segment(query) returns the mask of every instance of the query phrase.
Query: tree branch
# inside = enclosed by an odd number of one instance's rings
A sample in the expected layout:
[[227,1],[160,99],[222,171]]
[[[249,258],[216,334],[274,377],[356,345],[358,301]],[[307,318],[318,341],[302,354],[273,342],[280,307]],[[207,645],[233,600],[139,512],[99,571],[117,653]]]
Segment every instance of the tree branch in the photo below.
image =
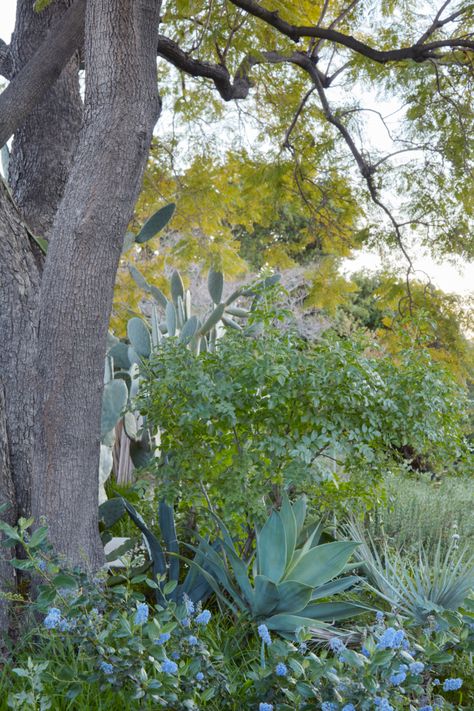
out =
[[10,50],[9,46],[2,40],[0,38],[0,75],[9,80],[11,79],[11,74],[12,70]]
[[224,65],[213,64],[195,59],[192,59],[176,42],[161,34],[158,37],[158,55],[172,64],[179,69],[194,77],[201,77],[211,79],[214,83],[221,97],[226,101],[230,101],[236,99],[243,99],[247,98],[251,85],[245,73],[238,71],[233,81],[231,78],[227,69]]
[[84,23],[86,0],[76,0],[53,28],[32,58],[14,78],[0,96],[0,146],[3,146],[10,137],[24,121],[46,92],[59,77],[64,67],[82,42],[84,33]]
[[432,58],[435,51],[441,49],[454,49],[463,48],[474,52],[474,40],[457,38],[434,41],[427,44],[415,44],[411,46],[388,50],[379,50],[361,41],[350,35],[345,34],[333,29],[328,29],[315,26],[299,26],[291,24],[282,19],[277,11],[270,11],[263,7],[255,0],[229,0],[235,5],[268,24],[279,32],[295,42],[299,42],[302,37],[311,37],[319,39],[326,39],[349,49],[378,63],[382,64],[409,59],[420,62]]

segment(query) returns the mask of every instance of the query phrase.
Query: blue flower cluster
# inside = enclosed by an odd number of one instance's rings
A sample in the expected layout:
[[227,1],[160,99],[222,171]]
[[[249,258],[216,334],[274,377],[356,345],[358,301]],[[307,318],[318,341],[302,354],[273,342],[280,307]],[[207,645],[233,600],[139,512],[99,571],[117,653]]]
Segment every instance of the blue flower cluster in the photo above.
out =
[[331,650],[332,651],[336,654],[340,653],[345,647],[344,643],[342,642],[340,638],[334,637],[329,640],[329,646]]
[[288,671],[287,666],[283,663],[281,662],[276,665],[275,672],[277,676],[284,677],[287,675]]
[[462,679],[458,678],[449,678],[444,681],[443,686],[443,690],[446,691],[455,691],[460,689],[463,683]]
[[321,711],[338,711],[338,704],[331,702],[326,701],[322,703],[321,707]]
[[208,610],[203,610],[201,613],[196,616],[195,621],[198,625],[206,626],[209,622],[211,618],[211,612]]
[[47,629],[53,629],[58,627],[60,623],[61,619],[61,611],[57,608],[54,607],[49,609],[43,623]]
[[342,711],[356,711],[356,710],[355,706],[351,703],[347,704],[342,708]]
[[393,707],[392,706],[386,698],[379,697],[375,697],[374,702],[375,706],[380,710],[378,711],[394,711]]
[[161,670],[166,674],[176,674],[178,670],[178,668],[177,664],[173,661],[166,659],[161,663]]
[[422,662],[414,662],[409,665],[410,674],[411,673],[415,675],[421,674],[424,670],[425,666]]
[[161,644],[160,645],[164,644],[169,640],[171,636],[169,632],[163,632],[165,633],[161,633],[157,640],[156,639],[157,644]]
[[272,642],[270,634],[268,629],[266,625],[264,624],[260,624],[262,625],[259,625],[257,630],[260,637],[264,643],[265,644],[270,645]]
[[113,672],[113,665],[104,661],[101,661],[99,666],[102,672],[107,675],[111,675]]
[[380,637],[376,647],[381,650],[388,649],[398,649],[402,646],[405,639],[405,634],[403,630],[397,630],[392,627],[388,627],[390,628],[385,629]]
[[390,677],[390,681],[392,684],[397,686],[401,684],[405,681],[407,676],[405,671],[403,670],[399,670],[391,675]]
[[273,711],[273,705],[269,703],[261,702],[259,705],[259,711]]
[[148,619],[149,613],[149,609],[147,603],[138,603],[137,608],[134,619],[134,625],[141,625],[145,623]]

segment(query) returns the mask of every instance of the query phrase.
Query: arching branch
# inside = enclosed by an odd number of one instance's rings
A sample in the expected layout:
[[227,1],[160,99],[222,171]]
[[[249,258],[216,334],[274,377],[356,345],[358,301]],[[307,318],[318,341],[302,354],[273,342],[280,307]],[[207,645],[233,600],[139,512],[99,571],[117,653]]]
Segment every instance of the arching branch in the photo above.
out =
[[380,64],[411,59],[418,62],[427,60],[434,57],[438,49],[466,49],[474,52],[474,40],[462,38],[454,38],[435,41],[425,44],[417,43],[411,46],[388,50],[379,50],[351,36],[340,32],[334,29],[323,28],[316,26],[300,26],[291,24],[281,18],[278,12],[269,10],[263,7],[255,0],[229,0],[235,5],[268,24],[282,34],[295,42],[299,42],[302,37],[310,37],[324,40],[325,39],[345,47]]

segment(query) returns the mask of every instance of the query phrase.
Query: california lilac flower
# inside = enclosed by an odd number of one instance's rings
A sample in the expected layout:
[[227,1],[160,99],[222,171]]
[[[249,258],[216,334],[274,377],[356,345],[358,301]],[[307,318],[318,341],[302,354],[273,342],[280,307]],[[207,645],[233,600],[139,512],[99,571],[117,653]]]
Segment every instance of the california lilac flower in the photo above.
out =
[[344,705],[344,708],[343,706],[342,711],[356,711],[356,710],[355,706],[351,703]]
[[365,646],[362,646],[361,650],[361,654],[367,658],[371,657],[370,656],[370,653]]
[[101,661],[99,666],[101,670],[104,674],[109,675],[113,673],[113,667],[111,664],[104,661]]
[[188,637],[188,643],[192,646],[194,646],[198,644],[198,638],[192,635]]
[[273,707],[274,708],[272,704],[261,702],[259,705],[259,711],[273,711]]
[[175,660],[179,660],[181,655],[180,654],[178,651],[173,651],[171,654],[171,658]]
[[342,651],[345,647],[344,643],[338,638],[334,637],[329,640],[329,646],[331,650],[332,651],[337,654],[338,653]]
[[423,663],[421,662],[414,662],[409,665],[410,672],[413,674],[421,674],[425,668]]
[[178,668],[177,664],[173,661],[166,659],[161,664],[161,669],[164,673],[169,674],[174,674],[177,672]]
[[321,711],[338,711],[338,706],[336,703],[327,701],[322,703],[321,707]]
[[134,619],[134,624],[139,625],[143,624],[148,620],[149,610],[147,603],[138,603],[137,608]]
[[462,679],[458,678],[449,678],[444,681],[443,686],[443,690],[446,691],[454,691],[460,689],[463,683]]
[[436,677],[433,681],[433,686],[440,685],[441,683],[439,679],[437,678]]
[[270,634],[266,625],[262,624],[258,626],[258,630],[257,630],[260,637],[265,644],[270,645],[272,642]]
[[47,567],[47,562],[41,559],[38,562],[38,566],[41,571],[45,571]]
[[374,704],[378,707],[379,711],[394,711],[393,707],[391,705],[387,699],[380,697],[376,697],[374,700]]
[[380,611],[379,610],[376,614],[376,620],[379,624],[380,623],[384,621],[385,617],[384,613]]
[[204,674],[202,672],[198,672],[195,677],[198,682],[200,682],[204,680]]
[[400,648],[403,642],[405,637],[405,633],[401,630],[395,630],[394,628],[390,627],[384,631],[379,640],[377,644],[377,649],[393,649]]
[[420,711],[433,711],[433,706],[429,705],[425,705],[427,706],[420,707],[419,710]]
[[59,609],[53,607],[48,610],[48,613],[43,622],[44,626],[48,629],[52,629],[56,628],[59,624],[61,619],[61,613]]
[[284,677],[288,674],[288,670],[285,664],[280,662],[276,665],[275,672],[277,676]]
[[390,677],[390,682],[394,685],[399,685],[403,683],[403,680],[404,682],[406,678],[406,674],[403,670],[393,673]]
[[198,625],[202,625],[204,626],[208,624],[211,618],[211,612],[208,610],[203,610],[195,619],[195,620]]
[[58,629],[63,632],[68,632],[72,630],[77,626],[77,622],[76,620],[72,620],[60,619]]
[[184,595],[183,598],[184,603],[187,615],[192,615],[195,611],[195,606],[192,600],[186,595]]
[[190,627],[190,622],[189,618],[184,618],[181,622],[182,626],[186,628]]
[[171,636],[169,632],[164,632],[163,634],[162,632],[156,641],[156,643],[161,645],[165,643],[169,640]]

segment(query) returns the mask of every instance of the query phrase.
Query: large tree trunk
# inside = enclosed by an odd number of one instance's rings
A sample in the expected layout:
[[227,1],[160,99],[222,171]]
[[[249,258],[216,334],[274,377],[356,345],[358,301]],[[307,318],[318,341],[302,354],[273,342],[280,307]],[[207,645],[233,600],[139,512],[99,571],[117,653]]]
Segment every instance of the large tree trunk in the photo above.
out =
[[[21,205],[21,216],[2,182],[0,188],[0,342],[0,373],[5,395],[3,405],[8,435],[8,446],[11,475],[15,487],[18,515],[29,516],[31,511],[30,495],[32,462],[34,454],[33,435],[35,416],[34,411],[37,317],[42,259],[38,248],[30,240],[21,220],[26,220],[36,232],[43,233],[48,228],[61,198],[74,151],[81,122],[82,104],[79,93],[77,59],[73,59],[53,87],[15,135],[10,165],[10,173],[14,194]],[[47,35],[52,23],[56,23],[69,4],[61,0],[40,14],[33,11],[33,0],[18,0],[16,25],[9,53],[9,63],[12,78],[18,74]]]
[[53,546],[73,563],[94,569],[103,562],[103,552],[98,534],[98,477],[100,420],[106,338],[116,273],[124,236],[141,183],[154,125],[159,113],[156,79],[156,50],[160,3],[155,0],[88,0],[85,36],[86,89],[84,123],[72,170],[50,234],[50,244],[42,281],[37,369],[39,400],[37,424],[37,440],[32,483],[32,505],[35,518],[45,514]]
[[[16,203],[23,217],[35,234],[46,237],[63,194],[75,151],[82,119],[82,104],[79,88],[79,57],[77,52],[63,70],[59,78],[15,134],[9,172],[9,180]],[[18,0],[15,30],[12,39],[10,51],[14,77],[28,63],[51,29],[72,3],[68,0],[57,0],[39,14],[33,10],[34,0]],[[77,12],[77,18],[81,20],[82,12]]]
[[[11,477],[15,486],[18,514],[28,516],[30,511],[30,478],[33,454],[35,377],[34,372],[36,360],[36,316],[40,282],[38,268],[32,252],[28,235],[5,184],[0,179],[0,334],[2,345],[0,349],[0,379],[5,397],[0,406],[5,419]],[[9,498],[1,487],[0,499]]]

